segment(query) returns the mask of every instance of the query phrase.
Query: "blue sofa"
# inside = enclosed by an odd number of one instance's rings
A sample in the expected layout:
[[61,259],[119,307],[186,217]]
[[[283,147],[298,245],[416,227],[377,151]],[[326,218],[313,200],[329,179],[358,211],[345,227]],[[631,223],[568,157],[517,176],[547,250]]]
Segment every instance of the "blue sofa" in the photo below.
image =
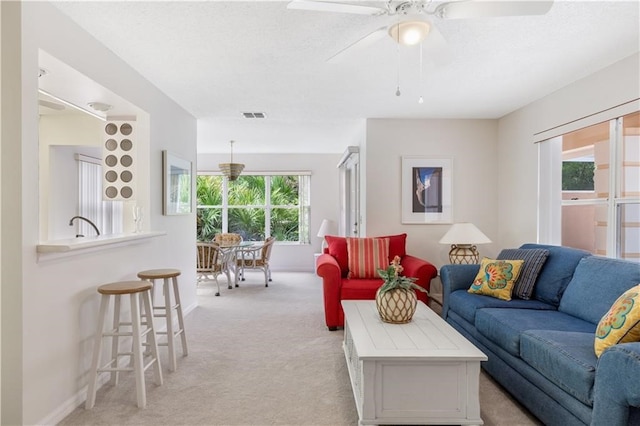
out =
[[597,359],[594,350],[595,331],[599,321],[619,296],[628,289],[640,283],[640,264],[632,262],[596,256],[584,251],[565,247],[534,244],[524,244],[522,249],[541,248],[549,250],[549,255],[539,274],[530,300],[514,299],[509,301],[467,292],[479,269],[479,265],[445,265],[439,270],[443,287],[443,318],[489,357],[482,367],[516,399],[545,424],[562,426],[591,424],[597,426],[640,425],[640,343],[629,343],[612,346]]

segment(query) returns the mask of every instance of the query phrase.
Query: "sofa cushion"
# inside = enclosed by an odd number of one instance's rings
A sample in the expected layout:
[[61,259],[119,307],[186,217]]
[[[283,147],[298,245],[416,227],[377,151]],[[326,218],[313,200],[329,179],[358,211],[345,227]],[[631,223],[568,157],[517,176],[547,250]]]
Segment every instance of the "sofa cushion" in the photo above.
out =
[[377,238],[384,238],[389,239],[389,263],[391,263],[396,255],[402,259],[406,254],[406,243],[407,233],[402,234],[382,236],[375,237]]
[[529,300],[533,294],[533,290],[539,274],[550,252],[546,249],[503,249],[496,258],[499,260],[515,260],[520,259],[524,260],[524,264],[512,291],[512,296],[523,299]]
[[336,259],[340,268],[342,275],[342,277],[346,277],[348,273],[348,253],[347,249],[346,238],[342,237],[326,235],[325,238],[328,246],[327,248],[327,252]]
[[378,289],[383,283],[383,279],[343,279],[340,291],[340,300],[374,300]]
[[595,332],[595,324],[573,317],[563,312],[546,310],[513,309],[487,308],[477,311],[475,325],[479,332],[489,339],[514,356],[520,356],[520,336],[524,331],[533,330],[553,330],[591,333]]
[[351,238],[347,237],[348,260],[349,268],[348,278],[378,278],[378,269],[385,269],[388,265],[389,239],[385,238]]
[[[348,254],[346,237],[334,236],[326,235],[325,239],[328,245],[326,251],[336,259],[340,267],[343,278],[347,276],[349,270],[348,259]],[[406,241],[407,233],[402,234],[377,237],[376,238],[389,238],[389,264],[396,255],[402,257],[406,256]]]
[[593,402],[593,389],[597,359],[592,348],[593,338],[593,333],[571,332],[547,330],[532,330],[522,333],[520,347],[521,358],[552,382],[585,404],[591,406]]
[[620,295],[640,282],[640,264],[634,262],[597,256],[591,256],[580,261],[576,268],[572,279],[562,297],[559,310],[597,324]]
[[555,306],[535,300],[530,300],[512,299],[510,302],[487,296],[471,294],[464,290],[456,290],[449,294],[449,309],[462,317],[471,324],[475,323],[476,312],[480,309],[487,308],[502,308],[523,309],[546,310],[556,310]]
[[636,342],[640,341],[640,284],[624,292],[614,303],[609,310],[602,318],[598,324],[595,335],[595,340],[594,347],[596,356],[600,356],[604,350],[611,346],[619,343]]
[[524,261],[522,260],[496,260],[487,258],[483,258],[479,271],[469,289],[468,292],[494,297],[507,301],[511,299],[511,295],[514,284],[518,277]]
[[591,256],[589,252],[582,250],[567,247],[537,244],[524,244],[519,248],[524,249],[540,248],[549,250],[549,255],[539,274],[538,279],[534,288],[533,297],[535,299],[558,306],[563,293],[572,278],[575,269],[580,260],[584,257]]

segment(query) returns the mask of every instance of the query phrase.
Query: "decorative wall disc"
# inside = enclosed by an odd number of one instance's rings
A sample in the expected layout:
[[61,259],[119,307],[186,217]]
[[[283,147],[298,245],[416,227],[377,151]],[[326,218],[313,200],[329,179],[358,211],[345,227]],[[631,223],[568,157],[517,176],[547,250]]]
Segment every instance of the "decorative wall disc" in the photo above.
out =
[[134,128],[135,122],[114,121],[105,123],[104,129],[103,162],[103,180],[104,194],[103,199],[111,201],[120,200],[130,200],[135,199],[135,169],[136,165],[135,156],[135,141]]

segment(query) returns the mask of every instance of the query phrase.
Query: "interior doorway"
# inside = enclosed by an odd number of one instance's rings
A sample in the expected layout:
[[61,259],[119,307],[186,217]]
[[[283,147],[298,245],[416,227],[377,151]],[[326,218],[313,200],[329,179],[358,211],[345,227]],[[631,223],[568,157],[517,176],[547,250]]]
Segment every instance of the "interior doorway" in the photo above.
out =
[[360,235],[361,216],[360,213],[360,169],[359,148],[355,146],[349,146],[343,155],[338,165],[340,176],[340,208],[339,235],[343,236],[356,237]]

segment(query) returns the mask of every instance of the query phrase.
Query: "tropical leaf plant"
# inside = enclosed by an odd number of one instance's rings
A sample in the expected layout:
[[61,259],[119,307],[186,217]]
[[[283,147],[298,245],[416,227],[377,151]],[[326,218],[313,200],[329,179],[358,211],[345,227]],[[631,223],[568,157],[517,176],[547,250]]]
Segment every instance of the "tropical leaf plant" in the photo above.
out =
[[[270,179],[270,203],[271,207],[270,216],[271,236],[275,236],[279,241],[300,241],[299,228],[299,176],[259,176],[245,175],[228,184],[228,232],[240,233],[246,241],[256,241],[265,239],[266,195],[266,179]],[[216,233],[222,232],[223,176],[199,175],[196,180],[197,212],[196,216],[197,224],[197,236],[199,240],[206,241],[212,240]]]
[[428,291],[424,288],[415,284],[416,278],[401,275],[403,268],[400,264],[400,257],[396,255],[390,265],[385,269],[377,269],[378,274],[384,281],[383,285],[379,288],[379,294],[382,295],[389,291],[400,288],[407,290],[413,289],[428,293]]

